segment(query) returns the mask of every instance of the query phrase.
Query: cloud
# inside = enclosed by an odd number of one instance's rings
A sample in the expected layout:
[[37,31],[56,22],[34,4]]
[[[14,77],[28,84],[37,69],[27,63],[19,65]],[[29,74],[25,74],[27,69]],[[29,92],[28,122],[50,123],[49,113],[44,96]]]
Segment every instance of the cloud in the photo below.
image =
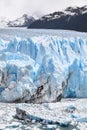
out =
[[19,17],[25,13],[29,14],[30,15],[34,14],[36,12],[44,14],[50,13],[56,11],[61,10],[67,7],[68,6],[81,6],[87,4],[87,0],[0,0],[0,16],[3,16],[8,18],[11,19],[11,18],[14,19],[18,17]]

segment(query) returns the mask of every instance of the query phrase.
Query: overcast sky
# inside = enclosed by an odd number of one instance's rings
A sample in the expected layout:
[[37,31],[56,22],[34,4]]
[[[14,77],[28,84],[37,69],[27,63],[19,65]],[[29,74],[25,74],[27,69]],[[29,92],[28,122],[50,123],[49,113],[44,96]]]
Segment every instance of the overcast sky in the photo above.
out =
[[56,11],[61,10],[67,7],[68,6],[78,6],[87,5],[87,0],[0,0],[0,17],[5,17],[9,19],[14,19],[21,16],[22,15],[26,13],[30,15],[41,14],[46,14]]

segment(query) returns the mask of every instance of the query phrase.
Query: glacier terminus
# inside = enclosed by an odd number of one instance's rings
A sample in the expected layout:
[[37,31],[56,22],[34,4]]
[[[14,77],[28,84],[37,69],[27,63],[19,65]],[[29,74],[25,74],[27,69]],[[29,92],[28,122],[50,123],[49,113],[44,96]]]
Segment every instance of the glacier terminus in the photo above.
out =
[[[85,33],[81,33],[73,31],[68,31],[58,30],[54,33],[54,29],[53,31],[54,35],[52,34],[51,30],[47,32],[48,31],[42,30],[33,30],[33,31],[24,29],[25,32],[21,33],[21,35],[19,29],[10,29],[12,30],[7,29],[8,34],[12,34],[11,35],[7,36],[6,30],[3,29],[0,31],[5,32],[3,36],[0,33],[0,88],[0,101],[9,102],[20,102],[39,103],[56,102],[60,101],[61,97],[80,98],[86,98],[87,96],[87,34]],[[34,35],[35,32],[38,35]],[[19,35],[18,33],[19,30]]]

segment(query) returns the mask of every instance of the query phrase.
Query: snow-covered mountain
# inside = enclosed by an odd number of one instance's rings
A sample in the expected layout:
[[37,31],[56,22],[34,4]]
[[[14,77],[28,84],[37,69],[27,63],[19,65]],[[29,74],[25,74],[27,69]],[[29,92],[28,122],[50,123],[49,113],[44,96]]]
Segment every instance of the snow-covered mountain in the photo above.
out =
[[87,6],[82,6],[84,7],[69,7],[64,10],[65,11],[60,11],[49,14],[42,17],[38,20],[37,20],[30,25],[29,28],[40,28],[55,29],[59,29],[74,30],[83,32],[87,32]]
[[[30,32],[25,33],[25,37],[27,33],[28,33],[28,38],[26,38],[22,37],[22,33],[20,38],[16,36],[18,34],[17,33],[13,35],[17,38],[10,41],[2,40],[4,39],[3,37],[0,41],[0,101],[13,102],[31,102],[35,103],[50,102],[55,102],[60,100],[61,96],[68,97],[87,97],[87,39],[82,36],[87,35],[82,33],[79,34],[76,32],[71,32],[71,33],[66,31],[66,35],[65,36],[65,31],[61,31],[61,36],[60,34],[59,36],[60,31],[58,31],[56,36],[51,35],[53,34],[48,35],[44,33],[43,34],[43,35],[34,36],[29,38],[29,33]],[[7,35],[10,32],[8,31]],[[13,29],[9,31],[13,31]],[[6,34],[6,29],[5,32]]]
[[0,27],[7,27],[8,21],[6,18],[0,17]]
[[15,19],[17,20],[9,21],[7,25],[10,27],[28,27],[31,23],[35,21],[35,18],[31,16],[29,16],[26,14],[25,13],[22,17]]

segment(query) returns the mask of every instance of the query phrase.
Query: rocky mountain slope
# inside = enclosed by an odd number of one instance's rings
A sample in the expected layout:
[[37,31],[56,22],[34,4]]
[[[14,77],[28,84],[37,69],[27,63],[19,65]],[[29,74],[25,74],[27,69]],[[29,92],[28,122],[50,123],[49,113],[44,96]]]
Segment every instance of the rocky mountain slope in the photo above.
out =
[[61,29],[70,30],[74,30],[83,32],[87,32],[87,6],[82,6],[84,7],[69,7],[67,8],[63,11],[55,12],[44,16],[32,23],[29,27],[30,28],[38,28],[53,29]]
[[6,18],[0,17],[0,28],[3,27],[7,27],[8,21]]
[[35,18],[31,16],[29,16],[26,14],[25,13],[22,17],[15,19],[17,20],[9,21],[7,25],[10,27],[28,27],[31,23],[35,21]]

